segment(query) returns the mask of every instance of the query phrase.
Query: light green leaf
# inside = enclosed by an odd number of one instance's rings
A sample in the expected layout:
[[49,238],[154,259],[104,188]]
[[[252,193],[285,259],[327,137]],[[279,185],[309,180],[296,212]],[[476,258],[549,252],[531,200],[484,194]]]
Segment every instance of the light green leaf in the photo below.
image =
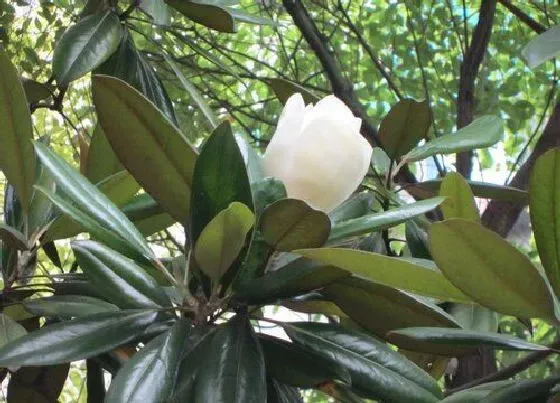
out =
[[521,54],[531,69],[535,68],[546,61],[555,57],[560,51],[560,26],[557,25],[552,27],[545,32],[532,39],[524,48],[521,52]]
[[117,50],[122,34],[122,28],[117,14],[112,11],[94,13],[83,18],[79,22],[68,29],[56,44],[53,59],[53,75],[59,86],[66,86],[72,81],[82,76],[96,68],[106,60]]
[[24,212],[28,209],[32,194],[32,188],[35,178],[35,158],[32,145],[33,131],[31,117],[28,104],[17,71],[4,51],[0,50],[0,120],[2,126],[0,132],[0,169],[6,177],[8,182],[14,186]]
[[247,236],[254,224],[255,218],[251,210],[244,204],[237,202],[232,202],[228,208],[221,211],[210,221],[201,233],[195,245],[194,252],[195,258],[203,272],[215,281],[218,281],[225,273],[237,257],[245,245]]
[[462,218],[472,220],[476,222],[480,222],[480,216],[474,198],[474,196],[467,182],[461,174],[453,172],[449,172],[444,178],[441,184],[439,195],[447,199],[440,205],[445,219],[454,218]]
[[23,326],[8,316],[0,312],[0,347],[1,347],[21,337],[27,333],[27,332]]
[[124,168],[113,151],[100,124],[97,124],[93,132],[89,148],[85,176],[93,183],[98,183],[106,178],[123,170]]
[[469,125],[460,129],[455,133],[441,136],[413,149],[403,157],[405,161],[410,162],[418,161],[437,154],[451,154],[479,148],[489,147],[501,140],[503,133],[503,121],[497,116],[486,115],[476,119]]
[[300,93],[302,96],[306,104],[312,104],[317,102],[321,99],[304,87],[299,84],[285,79],[279,78],[266,78],[262,80],[270,86],[276,96],[281,103],[285,104],[288,98],[295,93]]
[[528,318],[539,317],[556,323],[553,298],[542,275],[526,256],[494,232],[470,220],[452,219],[432,224],[429,233],[430,250],[435,261],[446,277],[464,293],[480,304],[501,313]]

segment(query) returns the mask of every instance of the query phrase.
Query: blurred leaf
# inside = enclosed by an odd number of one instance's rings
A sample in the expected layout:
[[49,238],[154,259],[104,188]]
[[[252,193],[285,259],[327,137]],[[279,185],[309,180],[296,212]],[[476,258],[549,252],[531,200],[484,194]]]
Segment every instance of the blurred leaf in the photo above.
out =
[[221,278],[236,259],[246,243],[246,239],[254,224],[255,218],[251,210],[243,204],[238,202],[233,202],[228,207],[217,214],[207,225],[201,233],[196,242],[194,249],[194,256],[200,267],[205,274],[215,281],[217,281]]
[[28,299],[22,302],[23,305],[27,311],[35,315],[41,316],[58,317],[77,317],[86,316],[98,313],[107,312],[114,312],[119,310],[117,306],[102,300],[88,296],[78,295],[54,295],[54,296],[38,298]]
[[428,249],[428,238],[426,233],[414,220],[406,221],[405,234],[408,248],[412,257],[416,258],[432,260],[431,254]]
[[268,177],[260,181],[251,183],[255,207],[255,212],[257,217],[261,216],[266,207],[279,200],[284,199],[287,197],[285,186],[280,180],[272,177]]
[[528,258],[496,233],[470,220],[452,219],[430,225],[430,250],[435,261],[446,277],[463,292],[482,305],[501,313],[524,317],[540,317],[550,321],[557,322],[554,311],[554,305],[552,297],[542,275]]
[[295,93],[300,93],[302,96],[306,104],[310,104],[318,102],[321,99],[315,95],[308,90],[304,87],[297,83],[281,78],[266,78],[262,80],[270,87],[276,96],[282,104],[285,104],[288,98]]
[[[28,221],[29,230],[31,234],[37,230],[45,228],[58,213],[55,209],[52,203],[42,192],[34,190],[32,196],[29,208]],[[36,164],[37,174],[35,184],[46,188],[54,192],[56,188],[55,181],[46,168],[45,170],[37,157]]]
[[125,167],[155,200],[178,221],[183,222],[187,218],[190,207],[191,188],[196,152],[181,133],[155,108],[153,104],[131,87],[117,79],[105,76],[96,76],[93,80],[93,97],[99,119],[111,146]]
[[560,26],[553,26],[545,32],[535,37],[525,46],[521,52],[522,57],[526,60],[530,68],[533,69],[546,61],[555,57],[560,51]]
[[344,269],[357,276],[388,286],[444,300],[460,302],[470,302],[469,298],[446,279],[436,268],[429,265],[421,264],[421,258],[413,262],[376,253],[344,248],[321,248],[319,249],[301,249],[294,252],[308,258]]
[[44,188],[38,188],[48,196],[55,205],[65,213],[71,215],[75,221],[79,215],[78,223],[90,231],[96,236],[101,235],[100,238],[105,240],[120,250],[134,251],[148,257],[152,257],[153,253],[140,233],[119,209],[93,185],[71,167],[59,156],[42,144],[35,142],[35,149],[44,166],[53,177],[57,185],[57,189],[65,193],[65,200]]
[[42,100],[49,98],[52,94],[52,90],[48,85],[37,82],[37,81],[25,78],[22,78],[21,81],[28,103],[36,103]]
[[0,240],[5,246],[21,250],[25,250],[30,249],[26,237],[20,232],[10,227],[0,223]]
[[175,383],[175,378],[182,356],[187,335],[190,329],[190,323],[184,319],[175,322],[174,326],[166,332],[153,339],[130,359],[125,364],[119,371],[116,377],[112,382],[106,397],[105,403],[152,402],[167,402]]
[[206,356],[198,374],[195,385],[195,397],[193,401],[223,403],[260,403],[266,401],[266,388],[265,365],[261,347],[254,334],[249,321],[241,315],[237,315],[234,319],[217,331],[213,338],[211,349]]
[[83,240],[72,242],[72,248],[80,266],[94,286],[99,288],[99,292],[111,302],[122,308],[144,308],[171,307],[171,302],[165,291],[155,280],[133,261],[121,255],[116,251],[94,241]]
[[410,162],[419,161],[431,156],[438,154],[450,154],[480,148],[489,147],[500,141],[503,135],[503,123],[501,119],[496,116],[486,115],[476,119],[469,125],[460,129],[455,133],[438,137],[423,144],[413,149],[403,157],[405,161]]
[[152,17],[154,23],[160,25],[167,25],[170,21],[170,17],[168,8],[164,1],[165,0],[140,0],[140,8],[145,12]]
[[4,51],[0,49],[0,74],[2,78],[0,86],[0,122],[2,122],[2,128],[0,136],[0,168],[9,183],[13,185],[20,201],[24,212],[27,212],[32,193],[32,187],[35,180],[35,158],[31,141],[33,137],[32,121],[25,94],[16,69]]
[[482,306],[475,304],[454,304],[447,310],[450,314],[464,329],[469,330],[488,332],[498,332],[498,326],[499,318],[497,313]]
[[[504,201],[525,203],[528,199],[528,194],[526,191],[511,187],[482,182],[470,181],[467,182],[475,196],[479,197]],[[405,188],[407,192],[422,199],[435,196],[438,192],[442,182],[442,178],[408,185]]]
[[268,380],[267,385],[267,403],[304,403],[304,402],[298,389],[281,383],[273,379],[274,380]]
[[484,401],[486,403],[511,403],[522,402],[529,403],[543,401],[547,398],[551,389],[560,383],[560,377],[556,376],[550,378],[537,380],[529,379],[519,380],[512,384],[495,390],[488,394]]
[[123,170],[124,168],[113,151],[100,124],[97,124],[92,135],[88,155],[86,171],[86,177],[93,183],[98,183],[106,178]]
[[329,241],[331,242],[375,231],[378,231],[392,227],[432,210],[442,203],[446,199],[443,197],[435,197],[430,199],[403,205],[391,210],[366,215],[352,219],[335,223],[330,233]]
[[487,346],[502,350],[544,351],[548,351],[548,347],[528,342],[524,340],[511,336],[497,333],[487,332],[480,332],[462,329],[453,329],[437,327],[411,327],[402,329],[393,330],[388,333],[388,337],[390,341],[396,344],[400,341],[419,342],[427,342],[439,344],[477,348],[483,346]]
[[20,324],[5,314],[0,312],[0,347],[1,347],[21,337],[27,333],[24,327]]
[[225,6],[221,5],[222,1],[218,0],[164,0],[169,5],[191,20],[212,29],[226,33],[236,33],[236,28],[235,21],[233,16]]
[[22,368],[11,375],[7,390],[7,399],[11,402],[44,403],[57,402],[60,394],[62,392],[69,370],[69,364],[61,364],[57,365],[44,367],[28,367]]
[[95,356],[130,341],[143,334],[147,326],[151,325],[157,318],[158,312],[151,310],[130,310],[126,311],[102,313],[73,320],[69,322],[62,322],[46,326],[21,337],[0,348],[0,365],[4,367],[17,366],[34,366],[49,365],[80,360]]
[[560,296],[560,211],[559,203],[560,197],[560,149],[553,149],[540,156],[532,169],[529,186],[529,192],[531,223],[540,258],[547,276],[556,295]]
[[122,29],[118,15],[112,11],[99,12],[85,17],[68,29],[56,44],[53,57],[53,75],[60,87],[66,87],[72,81],[81,77],[96,68],[111,56],[116,50],[121,39]]
[[379,130],[379,139],[389,157],[394,160],[399,157],[407,153],[418,144],[419,141],[425,138],[431,125],[432,119],[432,115],[430,107],[427,100],[419,102],[413,99],[408,98],[400,100],[396,105],[394,105],[382,121]]
[[440,400],[442,394],[435,380],[426,373],[384,343],[375,339],[364,333],[356,330],[344,329],[336,324],[332,324],[304,322],[300,323],[284,324],[283,328],[291,339],[296,343],[328,360],[343,366],[350,372],[352,387],[365,397],[372,399],[379,399],[387,401],[410,402],[436,402]]
[[147,193],[143,193],[136,196],[120,208],[135,225],[144,236],[149,236],[156,232],[162,231],[175,223],[175,221],[169,214],[165,213],[159,204]]
[[330,230],[330,221],[328,216],[321,211],[313,209],[303,201],[294,199],[282,199],[268,206],[263,213],[260,222],[260,228],[266,242],[276,250],[283,251],[288,251],[300,248],[314,248],[322,246],[329,236]]
[[447,198],[441,205],[442,212],[445,219],[454,218],[462,218],[472,220],[476,222],[480,222],[480,218],[473,194],[467,182],[461,174],[453,172],[447,173],[440,185],[439,195]]

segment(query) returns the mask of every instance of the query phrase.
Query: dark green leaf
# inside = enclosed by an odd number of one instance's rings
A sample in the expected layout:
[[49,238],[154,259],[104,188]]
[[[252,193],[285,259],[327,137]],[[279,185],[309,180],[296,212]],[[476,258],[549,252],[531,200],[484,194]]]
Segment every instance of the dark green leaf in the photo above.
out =
[[[467,181],[474,195],[478,197],[504,201],[525,203],[528,199],[528,194],[526,191],[511,187],[475,181]],[[432,197],[438,193],[443,179],[436,179],[405,186],[405,190],[415,196],[423,199],[425,198]]]
[[101,294],[105,296],[108,300],[122,308],[136,308],[165,307],[172,306],[169,298],[162,287],[155,280],[133,261],[121,255],[117,252],[94,241],[76,241],[71,244],[80,266],[86,274],[91,283],[98,288]]
[[283,199],[273,203],[266,208],[260,220],[260,229],[266,242],[270,244],[275,250],[284,251],[289,251],[300,248],[314,248],[322,246],[329,236],[330,230],[330,220],[328,216],[321,211],[313,209],[303,201],[294,199]]
[[94,359],[87,360],[86,365],[86,375],[87,399],[87,403],[95,403],[105,401],[106,390],[105,389],[105,384],[104,371],[102,365],[99,361]]
[[25,93],[28,103],[35,103],[44,99],[49,98],[52,94],[52,90],[49,86],[30,79],[22,78],[21,80]]
[[102,300],[88,296],[78,295],[56,295],[48,297],[29,299],[22,302],[26,310],[35,315],[42,316],[75,317],[86,316],[98,313],[107,312],[114,312],[119,310],[117,306]]
[[181,320],[176,322],[171,329],[152,340],[141,350],[134,355],[119,371],[116,377],[112,382],[105,401],[106,403],[151,402],[166,402],[170,396],[175,383],[175,378],[183,353],[186,338],[190,329],[190,323],[185,320]]
[[196,155],[195,151],[181,132],[155,108],[153,104],[134,89],[118,79],[105,76],[94,76],[93,96],[99,120],[112,147],[120,160],[135,178],[158,203],[178,221],[184,222],[188,215],[191,196],[191,185]]
[[0,313],[0,347],[5,345],[21,337],[27,333],[25,329],[22,325],[15,321],[4,313]]
[[518,402],[531,403],[539,401],[544,401],[548,396],[551,389],[560,383],[560,377],[556,376],[547,379],[535,380],[530,379],[520,380],[513,384],[493,391],[488,395],[484,401],[486,403],[516,403]]
[[553,300],[548,287],[539,271],[526,256],[494,232],[470,220],[452,219],[432,224],[430,228],[430,250],[437,265],[451,282],[474,300],[482,305],[501,313],[530,318],[539,317],[556,322]]
[[293,387],[282,384],[275,380],[269,380],[267,383],[267,403],[303,403],[302,397],[298,389]]
[[360,193],[348,199],[329,213],[329,217],[333,223],[342,222],[361,217],[370,212],[374,198],[373,194],[368,192],[369,193]]
[[226,7],[220,5],[221,1],[205,0],[165,0],[166,3],[193,21],[221,32],[230,33],[236,32],[235,20],[232,14],[228,11]]
[[33,137],[33,131],[31,117],[28,104],[17,71],[4,51],[0,49],[0,77],[2,77],[0,85],[0,122],[2,122],[2,128],[0,136],[0,168],[9,183],[13,185],[23,208],[26,213],[30,202],[32,193],[32,187],[35,180],[35,158],[31,141]]
[[56,44],[53,59],[53,75],[59,86],[66,86],[72,81],[86,74],[96,68],[106,60],[117,50],[122,34],[122,28],[117,14],[111,11],[94,13],[83,18],[79,22],[68,29]]
[[473,149],[489,147],[501,140],[503,133],[503,123],[501,119],[496,116],[486,115],[476,119],[469,125],[460,129],[455,133],[441,136],[415,148],[405,155],[403,159],[409,162],[418,161],[437,154],[447,154],[456,153]]
[[0,348],[0,365],[4,367],[17,366],[32,366],[49,365],[80,360],[95,356],[130,341],[143,334],[146,328],[157,320],[158,312],[151,310],[130,310],[118,312],[102,313],[66,322],[62,322],[46,326],[19,338]]
[[11,375],[7,393],[7,399],[11,402],[43,403],[59,401],[59,396],[62,391],[69,372],[69,364],[61,364],[57,365],[44,367],[28,367],[22,368]]
[[394,105],[382,121],[380,126],[378,135],[385,151],[391,159],[395,159],[404,155],[417,145],[419,141],[425,138],[431,125],[432,119],[432,115],[430,107],[427,100],[419,102],[413,99],[401,99],[396,105]]
[[29,249],[28,241],[24,235],[20,232],[15,229],[4,224],[0,223],[0,241],[2,241],[2,244],[8,247],[17,249],[21,250],[25,250]]
[[343,329],[338,324],[308,323],[287,324],[283,326],[287,334],[292,340],[319,355],[344,367],[349,371],[353,388],[368,398],[392,402],[438,402],[441,396],[441,392],[435,380],[422,370],[385,344],[357,330]]
[[[272,177],[268,177],[259,181],[252,183],[252,188],[255,206],[255,212],[257,217],[261,216],[266,207],[275,202],[281,199],[285,199],[287,196],[286,190],[284,184],[278,179]],[[248,169],[250,173],[250,164]]]
[[335,223],[330,233],[329,241],[335,241],[350,237],[356,236],[375,231],[378,231],[392,227],[432,210],[442,203],[446,199],[443,197],[436,197],[430,199],[403,205],[394,209],[378,213],[370,214],[348,220]]

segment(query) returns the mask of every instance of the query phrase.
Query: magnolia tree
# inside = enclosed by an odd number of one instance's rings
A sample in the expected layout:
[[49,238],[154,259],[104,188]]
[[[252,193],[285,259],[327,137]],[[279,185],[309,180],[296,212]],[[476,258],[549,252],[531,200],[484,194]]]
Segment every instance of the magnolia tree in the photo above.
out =
[[[179,128],[174,107],[156,73],[137,51],[124,23],[140,4],[121,10],[113,2],[90,1],[75,24],[71,25],[56,44],[52,62],[52,79],[45,83],[23,80],[5,51],[0,51],[0,167],[7,180],[3,221],[0,230],[3,281],[0,348],[0,366],[9,373],[8,400],[19,401],[26,396],[43,396],[46,401],[56,401],[71,362],[87,360],[88,402],[302,402],[302,390],[318,390],[341,402],[379,401],[384,402],[542,402],[558,400],[558,374],[540,379],[511,380],[519,371],[552,354],[560,347],[536,344],[496,331],[497,315],[509,315],[524,323],[535,318],[560,327],[560,247],[558,199],[560,150],[551,149],[538,158],[532,169],[529,191],[467,180],[453,171],[435,180],[394,187],[409,165],[440,155],[461,153],[498,144],[504,131],[500,117],[482,115],[458,130],[432,139],[428,134],[434,119],[428,102],[405,98],[394,104],[381,123],[374,147],[362,136],[365,124],[340,98],[330,95],[322,99],[294,83],[284,81],[279,96],[285,104],[274,135],[263,156],[233,131],[229,120],[220,121],[205,109],[214,130],[197,148]],[[58,110],[73,81],[90,73],[97,125],[90,141],[82,145],[78,170],[51,148],[47,137],[35,139],[31,115],[40,107]],[[533,230],[542,267],[482,223],[474,196],[510,202],[529,202]],[[459,388],[443,388],[440,380],[459,360],[478,354],[481,347],[532,352],[524,360]],[[166,0],[169,5],[190,20],[220,31],[232,31],[235,21],[267,22],[228,6],[230,2]],[[55,241],[70,239],[74,260],[71,269],[36,282],[35,267],[40,249],[62,269]],[[160,256],[145,238],[172,226],[185,238],[181,253],[172,259]],[[534,66],[556,54],[556,31],[539,37],[526,48],[526,59]],[[395,227],[404,226],[406,239],[398,249],[392,245]],[[468,320],[475,315],[488,323],[483,330]],[[103,374],[111,374],[107,391]]]

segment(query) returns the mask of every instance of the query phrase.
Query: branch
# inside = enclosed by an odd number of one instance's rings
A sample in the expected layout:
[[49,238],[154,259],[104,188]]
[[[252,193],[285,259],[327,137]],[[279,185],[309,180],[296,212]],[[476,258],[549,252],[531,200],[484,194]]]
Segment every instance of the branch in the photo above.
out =
[[539,34],[546,31],[546,27],[541,24],[525,13],[521,9],[514,5],[508,0],[498,0],[498,2],[506,8],[521,21],[524,23],[534,31]]
[[[471,123],[473,119],[475,103],[474,104],[475,81],[479,71],[482,60],[488,48],[497,1],[495,0],[483,0],[479,10],[479,20],[473,32],[471,42],[466,52],[465,57],[461,65],[459,84],[459,91],[457,101],[457,117],[456,124],[459,129]],[[456,154],[456,170],[469,180],[472,169],[472,161],[473,151]]]

